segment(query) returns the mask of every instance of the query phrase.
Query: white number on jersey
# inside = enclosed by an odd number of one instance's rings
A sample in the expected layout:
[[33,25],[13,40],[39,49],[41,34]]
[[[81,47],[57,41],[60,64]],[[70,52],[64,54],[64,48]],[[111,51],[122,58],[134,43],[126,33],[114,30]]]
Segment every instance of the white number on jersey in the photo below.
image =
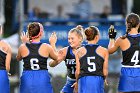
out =
[[39,60],[36,58],[32,58],[31,60],[30,58],[31,69],[34,70],[39,70],[40,68],[38,64]]
[[71,67],[71,71],[73,72],[70,73],[75,74],[75,67]]
[[91,72],[96,71],[96,67],[95,63],[91,61],[91,59],[95,59],[95,55],[94,57],[87,57],[88,66],[89,65],[93,67],[88,67],[88,71]]
[[131,57],[131,62],[132,62],[136,63],[133,65],[137,65],[139,62],[139,58],[138,60],[139,56],[139,51],[135,51],[135,52],[132,58]]

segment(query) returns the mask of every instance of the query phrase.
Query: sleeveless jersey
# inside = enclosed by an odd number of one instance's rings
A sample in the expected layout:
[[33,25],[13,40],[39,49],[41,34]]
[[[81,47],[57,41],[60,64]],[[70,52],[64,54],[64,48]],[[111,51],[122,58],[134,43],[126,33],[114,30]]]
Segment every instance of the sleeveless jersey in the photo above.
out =
[[140,51],[140,34],[136,35],[128,35],[127,38],[128,39],[130,43],[130,47],[125,51],[122,51],[123,59],[122,65],[125,66],[133,66],[131,67],[135,66],[139,66],[140,68],[140,61],[139,63],[140,59],[140,53],[139,55]]
[[34,43],[30,44],[26,43],[26,45],[29,51],[29,55],[23,58],[24,63],[23,68],[24,66],[24,70],[47,70],[47,61],[48,57],[44,57],[40,55],[38,51],[39,51],[39,49],[42,44],[43,43],[33,44]]
[[104,60],[101,56],[96,53],[96,49],[100,46],[99,45],[93,44],[88,44],[84,46],[87,51],[85,55],[81,57],[79,61],[80,61],[80,73],[79,78],[85,76],[103,76],[103,66]]
[[67,69],[67,73],[68,77],[73,78],[71,79],[75,79],[75,77],[76,65],[75,56],[72,51],[72,48],[69,46],[67,50],[67,52],[65,60],[64,59]]
[[7,54],[0,50],[0,70],[6,70],[5,62],[6,58],[6,56]]

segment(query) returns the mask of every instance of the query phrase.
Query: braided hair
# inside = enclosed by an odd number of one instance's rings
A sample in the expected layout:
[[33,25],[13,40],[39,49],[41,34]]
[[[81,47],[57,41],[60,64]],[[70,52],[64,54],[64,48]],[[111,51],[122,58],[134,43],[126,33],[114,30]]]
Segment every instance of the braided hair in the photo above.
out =
[[133,28],[137,27],[138,23],[139,25],[140,20],[139,16],[137,14],[133,13],[132,13],[126,16],[126,34],[120,38],[125,39],[128,35],[128,34],[131,30]]
[[90,41],[95,39],[95,36],[99,34],[99,29],[98,28],[94,26],[91,26],[85,29],[86,40]]

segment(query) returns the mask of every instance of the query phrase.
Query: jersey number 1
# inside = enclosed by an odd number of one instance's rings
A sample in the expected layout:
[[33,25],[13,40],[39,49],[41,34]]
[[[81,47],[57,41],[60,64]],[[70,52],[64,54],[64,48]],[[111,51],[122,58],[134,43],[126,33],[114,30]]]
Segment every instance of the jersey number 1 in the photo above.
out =
[[132,62],[136,63],[133,65],[137,65],[139,62],[139,51],[135,51],[135,52],[132,58],[131,57],[131,62]]
[[96,71],[96,66],[94,62],[90,60],[95,59],[95,55],[94,57],[87,57],[88,66],[89,65],[93,67],[88,67],[88,71],[91,72]]
[[36,58],[32,58],[31,60],[30,58],[31,69],[34,70],[39,70],[40,68],[38,64],[39,60]]

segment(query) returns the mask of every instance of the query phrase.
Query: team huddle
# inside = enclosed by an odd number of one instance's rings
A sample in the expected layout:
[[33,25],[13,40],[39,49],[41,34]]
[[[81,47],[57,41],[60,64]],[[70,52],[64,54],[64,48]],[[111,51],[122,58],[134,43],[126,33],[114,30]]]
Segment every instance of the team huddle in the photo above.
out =
[[[27,28],[27,34],[23,33],[21,36],[21,41],[23,42],[18,49],[17,57],[17,61],[23,60],[24,64],[23,65],[23,71],[21,76],[20,81],[19,93],[53,93],[53,88],[50,81],[50,77],[47,66],[47,59],[49,58],[53,59],[49,63],[49,67],[55,67],[60,63],[64,61],[67,68],[67,78],[66,83],[60,92],[63,93],[105,93],[104,89],[105,84],[108,85],[107,81],[108,73],[108,64],[109,54],[116,52],[119,48],[122,52],[122,65],[121,69],[119,82],[118,87],[118,93],[140,93],[140,61],[139,63],[140,57],[139,53],[140,51],[140,36],[139,32],[140,22],[140,18],[136,13],[132,13],[126,16],[126,34],[115,39],[117,32],[112,24],[108,31],[108,36],[110,40],[109,41],[108,48],[105,48],[98,44],[100,37],[100,33],[98,28],[94,26],[90,26],[84,29],[81,25],[76,26],[76,27],[71,29],[68,33],[68,41],[69,45],[57,51],[56,48],[57,37],[56,33],[52,33],[49,39],[50,44],[44,43],[40,41],[43,35],[44,30],[43,25],[37,22],[30,23]],[[10,88],[8,76],[8,73],[10,69],[11,53],[11,49],[10,45],[1,40],[0,43],[0,93],[10,93]],[[87,44],[83,45],[82,42],[86,39]]]

